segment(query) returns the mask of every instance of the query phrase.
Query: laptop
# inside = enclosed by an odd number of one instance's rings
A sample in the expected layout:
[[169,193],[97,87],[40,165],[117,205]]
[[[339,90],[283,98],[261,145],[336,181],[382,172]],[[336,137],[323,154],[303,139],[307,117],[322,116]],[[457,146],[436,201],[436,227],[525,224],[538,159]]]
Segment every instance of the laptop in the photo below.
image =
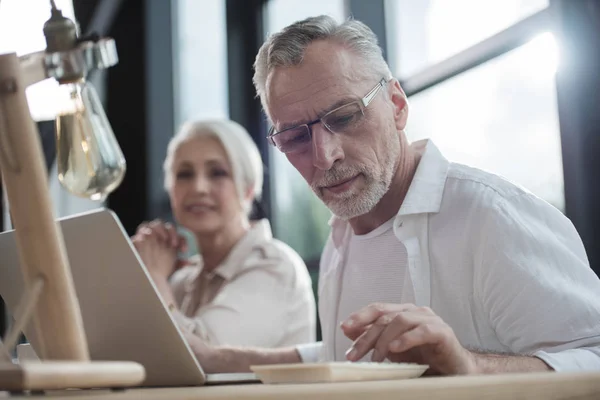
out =
[[[79,302],[91,360],[136,361],[146,368],[146,378],[142,386],[196,386],[211,383],[237,383],[258,381],[253,373],[228,374],[205,374],[162,299],[117,216],[109,209],[99,209],[94,211],[58,219],[62,229],[75,287]],[[19,262],[14,231],[0,232],[0,295],[13,315],[23,292],[24,284]],[[32,323],[24,331],[35,352],[38,339]]]

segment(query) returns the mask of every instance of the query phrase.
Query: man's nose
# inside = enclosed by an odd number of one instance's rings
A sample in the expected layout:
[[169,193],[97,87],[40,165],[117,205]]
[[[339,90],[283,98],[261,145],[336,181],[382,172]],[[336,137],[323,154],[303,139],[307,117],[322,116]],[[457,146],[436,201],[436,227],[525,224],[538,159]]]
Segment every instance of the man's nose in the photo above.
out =
[[328,130],[321,124],[316,124],[311,126],[312,132],[313,160],[313,165],[320,170],[329,170],[335,162],[344,159],[344,153],[339,135],[333,133]]

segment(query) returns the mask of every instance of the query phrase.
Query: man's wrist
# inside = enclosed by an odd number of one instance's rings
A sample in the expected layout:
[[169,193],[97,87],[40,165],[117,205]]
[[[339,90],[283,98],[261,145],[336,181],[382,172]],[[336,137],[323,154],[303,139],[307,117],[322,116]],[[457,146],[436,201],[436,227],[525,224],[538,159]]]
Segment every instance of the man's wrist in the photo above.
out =
[[463,366],[462,371],[458,371],[458,375],[475,375],[483,373],[481,362],[480,355],[474,352],[465,349],[465,358],[464,356],[465,361]]
[[471,361],[467,373],[472,375],[479,374],[509,373],[524,372],[535,372],[550,371],[554,370],[549,365],[539,358],[532,356],[511,355],[501,354],[485,353],[469,352],[471,355]]

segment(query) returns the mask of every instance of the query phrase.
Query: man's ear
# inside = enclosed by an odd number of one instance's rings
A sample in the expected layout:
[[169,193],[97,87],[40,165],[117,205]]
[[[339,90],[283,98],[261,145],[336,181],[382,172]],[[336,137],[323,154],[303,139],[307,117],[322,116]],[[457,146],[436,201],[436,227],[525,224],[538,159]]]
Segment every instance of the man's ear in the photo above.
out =
[[407,98],[397,79],[393,79],[392,84],[388,89],[390,98],[393,105],[394,116],[396,127],[398,131],[403,131],[406,127],[408,116],[408,103]]

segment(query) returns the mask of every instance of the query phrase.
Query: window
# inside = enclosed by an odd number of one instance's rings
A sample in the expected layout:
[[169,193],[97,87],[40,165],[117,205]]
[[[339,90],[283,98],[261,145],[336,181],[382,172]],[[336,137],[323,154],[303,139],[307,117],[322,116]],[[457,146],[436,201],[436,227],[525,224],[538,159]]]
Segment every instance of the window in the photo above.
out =
[[[407,128],[407,135],[411,141],[427,137],[432,138],[449,160],[474,166],[501,175],[531,191],[563,211],[565,206],[564,183],[555,76],[558,62],[557,44],[552,33],[542,31],[553,29],[550,24],[538,23],[547,19],[525,19],[536,16],[547,17],[549,13],[549,0],[458,0],[451,2],[440,0],[427,0],[420,2],[405,0],[389,1],[385,4],[391,11],[388,15],[392,65],[395,74],[410,87],[411,78],[427,67],[430,82],[440,82],[410,97],[410,115]],[[462,57],[461,52],[496,34],[495,40],[486,47],[479,47],[476,53],[470,52],[468,57]],[[523,45],[515,49],[515,32],[521,35]],[[479,54],[481,60],[493,58],[482,64],[470,61]],[[441,62],[458,54],[451,64]],[[518,22],[530,29],[515,29]],[[416,80],[424,87],[430,86],[422,80]],[[455,75],[450,70],[465,72]]]
[[[18,56],[44,50],[46,46],[43,30],[43,25],[50,17],[50,2],[46,0],[0,0],[0,53],[16,52]],[[53,94],[59,84],[53,79],[49,79],[31,86],[26,91],[28,102],[33,119],[37,121],[54,119],[57,111],[53,99]],[[64,16],[74,20],[73,4],[71,0],[55,0],[56,6],[62,10]]]
[[[50,2],[46,0],[0,0],[0,53],[16,52],[18,56],[44,50],[46,46],[43,30],[43,25],[50,17]],[[59,184],[55,163],[49,172],[49,188],[55,215],[60,217],[90,210],[101,207],[102,203],[97,202],[71,195]],[[47,79],[26,89],[26,93],[31,115],[35,121],[46,121],[53,120],[57,112],[56,105],[54,98],[58,83],[53,79]],[[55,0],[56,5],[62,12],[65,17],[74,20],[73,4],[71,0]],[[10,219],[6,208],[5,223],[5,228],[10,228]]]
[[[224,118],[229,118],[226,12],[225,0],[179,0],[174,2],[176,19],[174,38],[174,80],[175,126],[178,128],[185,122],[190,120]],[[196,239],[192,233],[180,227],[178,231],[186,237],[189,251],[185,254],[189,256],[198,253]]]
[[346,19],[345,0],[269,0],[266,6],[266,31],[267,35],[277,32],[289,25],[297,21],[313,16],[324,15],[328,15],[339,21]]
[[210,118],[228,118],[228,106],[226,17],[225,0],[180,0],[176,3],[177,29],[175,36],[177,53],[175,57],[175,76],[177,80],[175,84],[176,126],[180,126],[184,122],[191,119]]
[[403,78],[418,72],[424,68],[449,57],[463,50],[548,6],[548,0],[424,0],[387,0],[385,4],[387,12],[388,41],[390,49],[390,64],[395,75]]
[[432,139],[449,160],[474,166],[503,176],[513,182],[521,185],[560,209],[564,211],[564,188],[560,137],[556,99],[555,73],[557,64],[557,48],[552,34],[545,33],[523,46],[467,72],[411,97],[407,135],[411,141],[427,137]]
[[[275,236],[290,245],[306,260],[314,260],[319,258],[329,232],[328,220],[332,214],[312,192],[306,182],[288,161],[284,155],[272,147],[270,153],[270,175],[272,191],[273,217],[273,228]],[[327,1],[319,0],[272,0],[267,3],[266,10],[266,28],[267,34],[277,32],[286,26],[296,21],[312,16],[327,14],[341,22],[346,17],[344,0]]]

